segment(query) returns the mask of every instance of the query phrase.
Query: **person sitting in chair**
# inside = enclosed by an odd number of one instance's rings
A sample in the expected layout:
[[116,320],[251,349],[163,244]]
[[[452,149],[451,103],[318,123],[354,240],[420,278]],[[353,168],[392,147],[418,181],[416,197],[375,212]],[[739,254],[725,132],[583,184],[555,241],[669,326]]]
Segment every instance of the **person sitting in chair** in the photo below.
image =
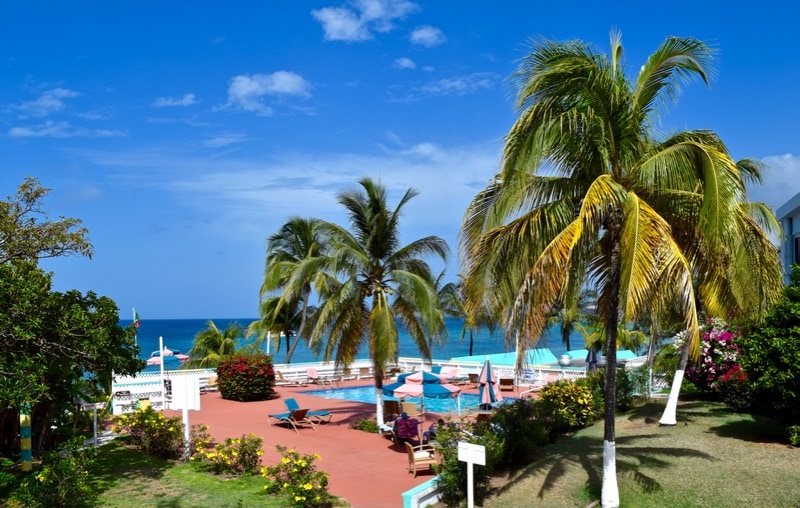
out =
[[423,443],[428,443],[436,439],[437,428],[443,428],[445,424],[444,420],[440,417],[436,423],[432,423],[428,430],[423,433]]
[[415,418],[410,418],[404,411],[399,418],[394,423],[394,430],[396,439],[398,444],[408,442],[415,446],[419,444],[419,435],[418,420]]

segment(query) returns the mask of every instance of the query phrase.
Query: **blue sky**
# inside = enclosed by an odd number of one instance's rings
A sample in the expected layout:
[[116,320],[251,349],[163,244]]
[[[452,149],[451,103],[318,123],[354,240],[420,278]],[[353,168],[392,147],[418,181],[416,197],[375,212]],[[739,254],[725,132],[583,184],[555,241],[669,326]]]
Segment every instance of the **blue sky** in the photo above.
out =
[[502,139],[516,117],[508,79],[535,37],[586,40],[606,52],[611,28],[621,30],[627,68],[633,73],[666,36],[693,36],[717,48],[717,74],[709,89],[699,82],[686,86],[677,104],[662,115],[662,130],[710,128],[719,132],[735,158],[756,157],[772,167],[765,186],[751,191],[751,197],[776,208],[800,190],[797,127],[800,74],[795,6],[751,2],[740,8],[728,2],[657,3],[535,2],[336,0],[332,1],[216,2],[4,2],[0,8],[0,178],[3,196],[13,194],[24,176],[34,176],[52,190],[47,202],[52,215],[82,218],[96,250],[92,260],[75,257],[42,262],[43,267],[54,272],[54,290],[91,290],[114,299],[126,319],[134,306],[143,318],[256,317],[267,239],[292,214],[346,223],[335,194],[354,187],[361,176],[371,176],[391,188],[394,202],[410,186],[421,193],[406,206],[401,229],[404,243],[434,233],[450,243],[449,279],[457,274],[456,239],[464,208],[497,170]]

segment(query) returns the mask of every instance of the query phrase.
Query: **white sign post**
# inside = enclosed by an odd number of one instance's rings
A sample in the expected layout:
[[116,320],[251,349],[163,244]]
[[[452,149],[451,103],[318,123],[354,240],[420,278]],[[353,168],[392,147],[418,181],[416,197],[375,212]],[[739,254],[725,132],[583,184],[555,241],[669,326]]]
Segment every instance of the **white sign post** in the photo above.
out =
[[485,466],[485,446],[459,441],[458,444],[458,460],[467,463],[467,480],[468,508],[474,508],[474,489],[473,466],[475,464]]
[[98,444],[97,429],[97,410],[105,408],[105,403],[102,402],[98,403],[88,403],[82,404],[82,410],[93,410],[93,444],[96,449]]
[[172,388],[172,409],[182,409],[184,432],[184,440],[185,448],[184,452],[185,458],[189,457],[192,451],[189,449],[190,441],[190,433],[189,410],[200,410],[200,401],[199,378],[192,376],[175,376],[172,380],[173,383]]

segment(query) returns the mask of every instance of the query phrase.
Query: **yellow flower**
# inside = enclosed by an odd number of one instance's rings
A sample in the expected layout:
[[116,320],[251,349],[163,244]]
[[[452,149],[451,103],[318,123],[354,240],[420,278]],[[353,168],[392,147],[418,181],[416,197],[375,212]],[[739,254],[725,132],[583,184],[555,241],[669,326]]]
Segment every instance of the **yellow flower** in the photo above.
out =
[[319,454],[315,453],[314,452],[313,456],[316,460],[321,461],[321,456]]
[[291,462],[289,458],[285,457],[284,457],[281,462],[284,464],[289,464]]
[[314,486],[310,483],[307,483],[302,487],[306,490],[311,490],[313,487]]

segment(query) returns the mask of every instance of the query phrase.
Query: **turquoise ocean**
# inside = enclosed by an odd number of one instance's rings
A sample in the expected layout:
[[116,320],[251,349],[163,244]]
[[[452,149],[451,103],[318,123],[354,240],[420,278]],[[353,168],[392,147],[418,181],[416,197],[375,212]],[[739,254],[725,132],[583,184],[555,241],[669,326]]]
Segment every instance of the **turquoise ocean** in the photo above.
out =
[[[159,350],[159,337],[163,337],[164,348],[187,354],[192,347],[195,335],[208,328],[208,319],[141,319],[137,335],[137,341],[141,350],[140,356],[143,360],[149,358],[151,353]],[[432,358],[436,360],[444,360],[469,354],[469,335],[461,343],[460,338],[463,320],[455,318],[446,318],[448,337],[444,345],[435,345],[432,350]],[[473,335],[473,355],[481,355],[513,351],[513,344],[509,349],[505,347],[503,330],[496,330],[491,334],[488,329],[482,328],[475,331]],[[557,325],[545,330],[537,346],[549,348],[557,357],[567,351],[561,341]],[[321,357],[315,356],[313,352],[301,342],[292,356],[291,363],[323,361]],[[400,328],[400,356],[419,357],[419,353],[411,338]],[[212,319],[215,325],[222,330],[234,321],[244,327],[256,319]],[[275,363],[284,363],[286,351],[285,342],[277,352],[274,343],[269,347]],[[572,349],[583,349],[583,338],[578,334],[573,334],[570,339]],[[366,345],[357,357],[367,359]],[[119,323],[123,326],[131,325],[131,320],[123,320]],[[159,367],[147,367],[144,371],[157,371]]]

